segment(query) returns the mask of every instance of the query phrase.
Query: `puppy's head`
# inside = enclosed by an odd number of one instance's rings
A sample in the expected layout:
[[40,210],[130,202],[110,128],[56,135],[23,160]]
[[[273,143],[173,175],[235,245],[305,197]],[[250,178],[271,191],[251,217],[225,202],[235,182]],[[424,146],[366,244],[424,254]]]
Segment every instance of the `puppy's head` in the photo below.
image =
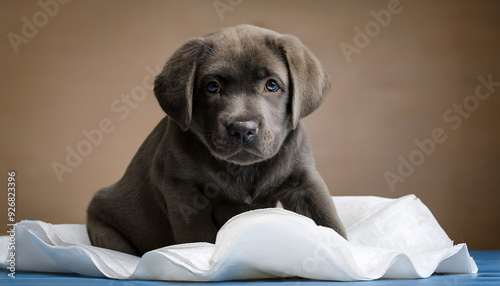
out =
[[312,112],[319,106],[330,90],[330,79],[315,57],[296,37],[249,25],[241,25],[216,31],[199,38],[193,38],[177,50],[167,62],[163,70],[156,78],[154,90],[160,105],[170,118],[184,131],[192,132],[203,142],[215,157],[235,164],[246,165],[265,160],[275,155],[290,132],[297,127],[299,120]]

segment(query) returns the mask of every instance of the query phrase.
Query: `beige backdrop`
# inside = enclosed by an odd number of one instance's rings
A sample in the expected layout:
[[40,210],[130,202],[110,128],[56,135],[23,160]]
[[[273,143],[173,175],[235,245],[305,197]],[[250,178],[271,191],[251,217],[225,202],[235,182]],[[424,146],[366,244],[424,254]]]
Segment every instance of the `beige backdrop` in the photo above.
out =
[[[305,120],[311,139],[318,168],[334,195],[367,195],[393,197],[415,194],[429,207],[455,243],[465,242],[473,249],[500,249],[500,111],[500,1],[401,1],[398,6],[395,1],[254,1],[246,0],[182,1],[69,1],[42,0],[38,1],[0,1],[0,75],[0,160],[1,180],[0,230],[5,234],[7,221],[7,170],[15,170],[17,182],[16,218],[41,220],[53,223],[84,223],[86,207],[95,191],[118,180],[142,141],[164,115],[151,90],[152,77],[174,50],[190,37],[202,35],[212,30],[240,23],[249,23],[296,35],[314,51],[334,79],[332,93],[321,108]],[[70,162],[66,162],[68,150],[78,150],[84,154],[81,159],[69,156]],[[67,166],[59,181],[52,164]],[[92,144],[83,134],[87,131],[94,135]],[[96,127],[106,131],[101,138],[97,136]]]

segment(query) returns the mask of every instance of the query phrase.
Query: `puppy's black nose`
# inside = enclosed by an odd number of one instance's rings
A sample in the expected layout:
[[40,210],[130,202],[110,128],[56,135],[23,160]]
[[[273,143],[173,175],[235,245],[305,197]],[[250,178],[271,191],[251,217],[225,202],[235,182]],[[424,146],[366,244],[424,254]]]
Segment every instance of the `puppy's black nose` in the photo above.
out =
[[233,140],[240,144],[246,144],[252,140],[258,131],[258,126],[257,122],[253,121],[236,121],[238,122],[233,122],[227,125],[228,133]]

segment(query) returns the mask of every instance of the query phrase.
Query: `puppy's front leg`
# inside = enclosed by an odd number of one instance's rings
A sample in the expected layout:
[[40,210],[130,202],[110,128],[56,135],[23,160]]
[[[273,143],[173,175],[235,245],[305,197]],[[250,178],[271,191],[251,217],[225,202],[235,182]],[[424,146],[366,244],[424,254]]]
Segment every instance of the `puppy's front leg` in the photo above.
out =
[[339,218],[336,210],[326,185],[320,175],[315,171],[308,171],[308,173],[297,176],[291,176],[287,183],[281,198],[279,198],[284,208],[297,213],[308,217],[314,220],[316,224],[321,226],[330,227],[342,236],[347,239],[346,233],[343,225]]
[[214,243],[217,233],[217,229],[212,216],[212,205],[210,200],[200,191],[196,187],[188,188],[176,187],[176,194],[171,194],[166,198],[168,207],[169,218],[176,243],[203,242],[207,242]]
[[89,236],[93,246],[96,246],[110,249],[126,253],[137,256],[141,256],[141,253],[115,229],[105,223],[92,215],[88,217],[87,225]]

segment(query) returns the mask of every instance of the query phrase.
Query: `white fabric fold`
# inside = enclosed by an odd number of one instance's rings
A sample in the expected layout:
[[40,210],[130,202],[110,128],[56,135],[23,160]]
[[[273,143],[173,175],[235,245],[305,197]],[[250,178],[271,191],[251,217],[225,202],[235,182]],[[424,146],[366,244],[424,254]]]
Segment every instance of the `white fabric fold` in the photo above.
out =
[[[120,279],[134,279],[180,281],[216,281],[296,277],[320,280],[351,281],[384,278],[424,278],[436,273],[477,273],[477,266],[469,254],[465,244],[454,245],[426,206],[412,194],[396,199],[373,197],[333,197],[338,213],[347,230],[348,241],[331,229],[318,226],[308,218],[280,208],[254,210],[235,216],[224,225],[218,233],[216,243],[194,243],[169,246],[148,252],[141,258],[91,245],[84,225],[54,225],[39,221],[23,221],[15,225],[15,236],[16,270],[69,273],[76,273],[84,275]],[[10,237],[3,235],[0,239],[0,261],[5,267],[9,266],[10,253],[7,247]]]

